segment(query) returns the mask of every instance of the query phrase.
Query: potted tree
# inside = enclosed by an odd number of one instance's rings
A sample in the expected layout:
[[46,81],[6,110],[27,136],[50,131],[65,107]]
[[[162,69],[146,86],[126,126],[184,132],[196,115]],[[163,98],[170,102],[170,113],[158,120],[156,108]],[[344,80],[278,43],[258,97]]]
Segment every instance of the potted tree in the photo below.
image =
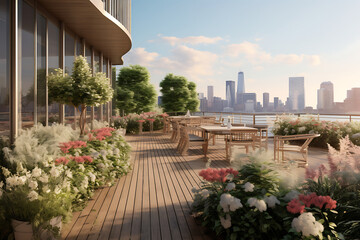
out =
[[109,78],[106,77],[105,73],[97,73],[93,76],[89,66],[86,60],[83,56],[77,56],[74,62],[73,71],[71,75],[64,73],[62,69],[56,69],[55,72],[48,76],[48,89],[50,101],[55,101],[59,103],[74,106],[80,114],[79,126],[80,128],[80,134],[83,135],[85,130],[86,122],[86,108],[89,106],[98,106],[107,102],[110,101],[113,95],[113,90],[111,87]]

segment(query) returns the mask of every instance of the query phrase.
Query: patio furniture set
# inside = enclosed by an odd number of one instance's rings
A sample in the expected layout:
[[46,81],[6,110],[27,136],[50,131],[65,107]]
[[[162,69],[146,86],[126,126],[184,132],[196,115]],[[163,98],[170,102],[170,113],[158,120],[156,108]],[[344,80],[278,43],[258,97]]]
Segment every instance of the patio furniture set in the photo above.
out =
[[[225,145],[226,159],[230,161],[232,146],[242,146],[248,154],[250,147],[253,151],[256,148],[261,148],[268,149],[268,125],[255,125],[233,124],[229,126],[225,126],[222,119],[217,121],[215,116],[172,116],[166,118],[164,121],[165,125],[164,130],[166,132],[171,132],[171,140],[174,142],[178,142],[177,149],[181,155],[186,154],[190,146],[201,146],[204,154],[205,159],[207,162],[207,155],[209,148],[209,142],[212,141],[213,146],[219,137],[224,139]],[[301,160],[305,166],[308,164],[308,149],[309,145],[313,139],[320,136],[319,134],[300,134],[302,135],[279,136],[274,136],[274,160],[279,162],[285,160],[285,152],[296,152],[301,154],[302,158]],[[293,145],[288,143],[300,143],[300,145]]]

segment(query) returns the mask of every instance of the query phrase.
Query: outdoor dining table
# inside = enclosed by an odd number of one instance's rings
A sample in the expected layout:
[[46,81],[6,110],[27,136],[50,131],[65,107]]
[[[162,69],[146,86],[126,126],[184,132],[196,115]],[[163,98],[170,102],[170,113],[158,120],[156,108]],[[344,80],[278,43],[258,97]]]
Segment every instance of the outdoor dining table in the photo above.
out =
[[205,159],[207,159],[207,153],[210,136],[211,135],[229,135],[233,133],[244,132],[249,131],[253,131],[258,130],[256,128],[239,126],[232,126],[230,129],[226,126],[214,125],[211,125],[207,126],[200,126],[199,128],[203,130],[205,134],[205,142],[204,151]]

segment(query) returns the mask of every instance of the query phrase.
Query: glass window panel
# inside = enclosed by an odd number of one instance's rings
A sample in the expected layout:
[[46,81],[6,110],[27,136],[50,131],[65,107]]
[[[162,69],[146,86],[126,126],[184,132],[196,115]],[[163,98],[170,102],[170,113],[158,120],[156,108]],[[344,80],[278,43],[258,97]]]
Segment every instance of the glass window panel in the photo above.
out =
[[65,41],[65,72],[71,75],[73,66],[74,59],[75,53],[75,41],[74,37],[67,33],[66,32]]
[[98,52],[95,52],[94,55],[94,73],[100,72],[100,56]]
[[[72,70],[75,57],[75,41],[74,37],[67,33],[66,32],[65,41],[65,72],[69,74],[70,75],[72,74]],[[73,106],[70,106],[66,105],[65,108],[65,122],[66,124],[70,124],[74,123],[75,119],[75,110]]]
[[9,105],[10,83],[10,22],[10,15],[9,17],[10,9],[10,0],[6,0],[4,1],[0,1],[0,135],[10,137],[10,109]]
[[[49,74],[54,72],[54,70],[60,67],[60,30],[58,26],[52,22],[48,20],[48,72]],[[59,104],[54,102],[49,105],[48,111],[49,117],[49,124],[51,125],[52,123],[59,122]]]
[[107,59],[105,58],[103,58],[103,69],[102,67],[103,72],[107,75],[105,76],[108,76],[107,69]]
[[46,18],[39,14],[37,16],[37,121],[45,126],[46,122],[46,103],[47,105],[46,98]]
[[85,57],[87,58],[87,62],[89,63],[90,68],[92,67],[91,64],[91,60],[92,52],[90,47],[88,46],[86,46],[85,51]]
[[80,39],[77,39],[76,42],[76,55],[78,56],[82,55],[80,56],[84,56],[83,49],[83,45]]
[[33,7],[28,4],[24,1],[20,1],[19,8],[19,75],[19,120],[20,128],[25,128],[33,126],[34,122],[34,60],[35,62],[34,53],[34,45],[35,15]]

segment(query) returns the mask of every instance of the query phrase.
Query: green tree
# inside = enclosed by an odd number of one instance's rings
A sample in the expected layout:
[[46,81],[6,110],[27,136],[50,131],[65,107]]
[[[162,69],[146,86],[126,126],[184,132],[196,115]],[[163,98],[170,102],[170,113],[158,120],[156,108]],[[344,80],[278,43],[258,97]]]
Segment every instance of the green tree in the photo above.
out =
[[104,73],[98,72],[93,76],[86,60],[83,56],[79,56],[75,59],[74,63],[72,75],[64,74],[63,69],[56,69],[55,72],[48,76],[48,83],[49,101],[55,101],[61,104],[73,105],[80,113],[80,119],[79,123],[81,136],[84,132],[86,123],[86,106],[98,106],[107,102],[110,101],[113,95],[113,90],[110,84],[110,81]]
[[196,84],[193,82],[188,82],[186,78],[182,76],[178,76],[171,74],[167,74],[160,84],[162,96],[162,106],[165,112],[184,112],[188,110],[193,111],[198,111],[199,101],[197,95],[196,88]]
[[118,87],[116,92],[117,106],[119,110],[123,110],[126,114],[129,113],[136,113],[147,112],[153,110],[155,106],[156,100],[157,95],[154,86],[150,82],[150,75],[147,69],[139,65],[130,65],[132,66],[122,68],[118,76],[117,83]]

